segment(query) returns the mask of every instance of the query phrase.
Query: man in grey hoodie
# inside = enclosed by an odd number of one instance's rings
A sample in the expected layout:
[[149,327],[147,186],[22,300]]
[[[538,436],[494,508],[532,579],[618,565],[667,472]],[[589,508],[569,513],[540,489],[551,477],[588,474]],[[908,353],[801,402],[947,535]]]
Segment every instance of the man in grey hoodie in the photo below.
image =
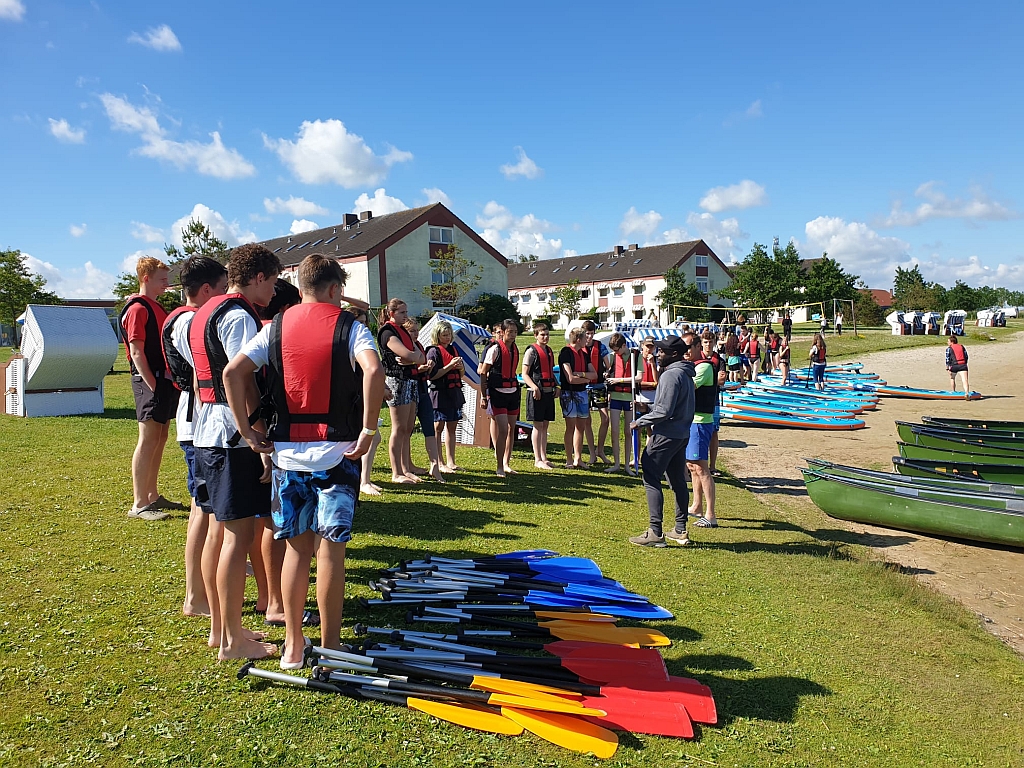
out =
[[[694,365],[684,358],[689,345],[679,336],[669,336],[655,343],[660,371],[656,398],[650,412],[632,422],[631,428],[652,427],[653,433],[641,457],[643,481],[650,515],[650,528],[642,535],[630,538],[630,542],[640,546],[666,547],[666,537],[682,545],[689,544],[686,531],[688,496],[685,473],[685,455],[694,413]],[[664,496],[661,484],[662,478],[666,476],[676,498],[674,529],[663,533],[663,516]]]

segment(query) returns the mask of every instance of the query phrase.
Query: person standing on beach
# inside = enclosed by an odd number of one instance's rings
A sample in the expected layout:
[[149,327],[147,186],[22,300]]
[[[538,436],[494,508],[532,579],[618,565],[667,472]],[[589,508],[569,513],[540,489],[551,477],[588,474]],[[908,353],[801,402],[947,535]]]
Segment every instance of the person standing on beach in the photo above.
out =
[[778,350],[778,365],[780,370],[783,386],[788,385],[789,374],[790,370],[790,361],[791,351],[788,337],[783,337]]
[[815,388],[820,391],[824,391],[824,376],[827,363],[826,358],[827,351],[823,333],[815,334],[812,346],[809,352],[809,359],[811,363]]
[[949,335],[945,358],[947,371],[949,371],[951,383],[951,391],[956,391],[956,376],[960,375],[966,398],[970,398],[970,391],[968,379],[968,353],[965,347],[959,343],[957,335]]
[[560,402],[565,422],[564,443],[567,469],[581,469],[582,449],[586,423],[589,419],[589,400],[586,389],[587,385],[597,379],[597,374],[587,357],[584,347],[585,341],[585,333],[582,328],[573,328],[568,335],[568,345],[560,350],[558,361],[561,372],[561,387]]
[[836,313],[835,318],[835,325],[836,335],[842,336],[842,326],[844,321],[844,317],[841,310]]
[[791,342],[792,328],[792,320],[789,312],[786,312],[782,321],[783,335],[787,343]]

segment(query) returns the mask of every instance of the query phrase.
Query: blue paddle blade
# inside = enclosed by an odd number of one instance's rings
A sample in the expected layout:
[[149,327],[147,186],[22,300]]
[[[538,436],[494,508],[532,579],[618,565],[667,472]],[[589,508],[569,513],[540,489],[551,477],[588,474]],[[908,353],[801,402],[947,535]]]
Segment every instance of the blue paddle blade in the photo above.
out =
[[547,549],[535,549],[531,550],[522,550],[499,554],[494,556],[495,559],[523,559],[546,558],[557,557],[560,553]]
[[537,572],[554,577],[561,577],[566,581],[578,581],[586,579],[601,579],[603,575],[599,567],[591,560],[585,558],[571,557],[558,557],[527,562],[528,567]]
[[592,588],[582,585],[573,584],[564,588],[566,595],[577,596],[585,599],[594,600],[602,600],[610,602],[623,603],[633,603],[648,604],[649,602],[645,597],[631,593],[597,588]]
[[665,608],[651,604],[641,605],[632,604],[628,605],[619,604],[611,605],[588,604],[588,608],[594,613],[604,613],[615,616],[649,620],[673,619],[674,615]]

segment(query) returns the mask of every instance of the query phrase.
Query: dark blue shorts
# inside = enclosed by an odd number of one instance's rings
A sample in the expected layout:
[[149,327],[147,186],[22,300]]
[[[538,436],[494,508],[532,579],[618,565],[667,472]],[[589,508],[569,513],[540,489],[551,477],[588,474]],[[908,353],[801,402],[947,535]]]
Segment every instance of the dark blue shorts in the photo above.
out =
[[693,462],[709,459],[709,449],[711,438],[714,432],[714,423],[701,423],[694,421],[691,425],[690,433],[686,448],[686,460]]
[[212,448],[195,447],[195,472],[197,481],[205,484],[209,498],[209,504],[217,521],[225,522],[270,515],[271,483],[260,483],[263,472],[263,465],[260,456],[247,447],[241,448]]
[[187,485],[190,496],[197,504],[203,512],[212,514],[213,510],[209,503],[209,496],[204,482],[197,477],[195,467],[195,449],[191,441],[183,441],[179,443],[182,448],[187,469]]
[[292,538],[309,531],[331,542],[344,543],[350,540],[355,508],[358,498],[360,482],[360,462],[343,458],[341,463],[329,470],[314,472],[274,470],[275,493],[280,501],[272,513],[276,539]]

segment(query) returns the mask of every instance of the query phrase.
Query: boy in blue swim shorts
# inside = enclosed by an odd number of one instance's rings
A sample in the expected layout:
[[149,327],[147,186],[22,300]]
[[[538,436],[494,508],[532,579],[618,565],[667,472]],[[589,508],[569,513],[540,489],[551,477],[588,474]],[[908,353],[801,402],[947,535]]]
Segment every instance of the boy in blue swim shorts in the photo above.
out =
[[280,314],[240,351],[223,372],[229,403],[239,425],[247,424],[244,393],[256,370],[267,367],[267,385],[275,412],[266,436],[247,425],[238,431],[254,451],[273,454],[276,501],[272,512],[276,539],[285,539],[287,547],[282,572],[282,591],[285,613],[286,637],[281,656],[281,669],[301,669],[305,643],[302,628],[312,556],[317,555],[317,599],[321,620],[321,645],[339,649],[345,582],[345,550],[350,537],[360,483],[360,457],[368,451],[375,437],[384,390],[384,373],[371,332],[341,307],[347,274],[337,261],[319,253],[305,257],[298,270],[302,303]]

